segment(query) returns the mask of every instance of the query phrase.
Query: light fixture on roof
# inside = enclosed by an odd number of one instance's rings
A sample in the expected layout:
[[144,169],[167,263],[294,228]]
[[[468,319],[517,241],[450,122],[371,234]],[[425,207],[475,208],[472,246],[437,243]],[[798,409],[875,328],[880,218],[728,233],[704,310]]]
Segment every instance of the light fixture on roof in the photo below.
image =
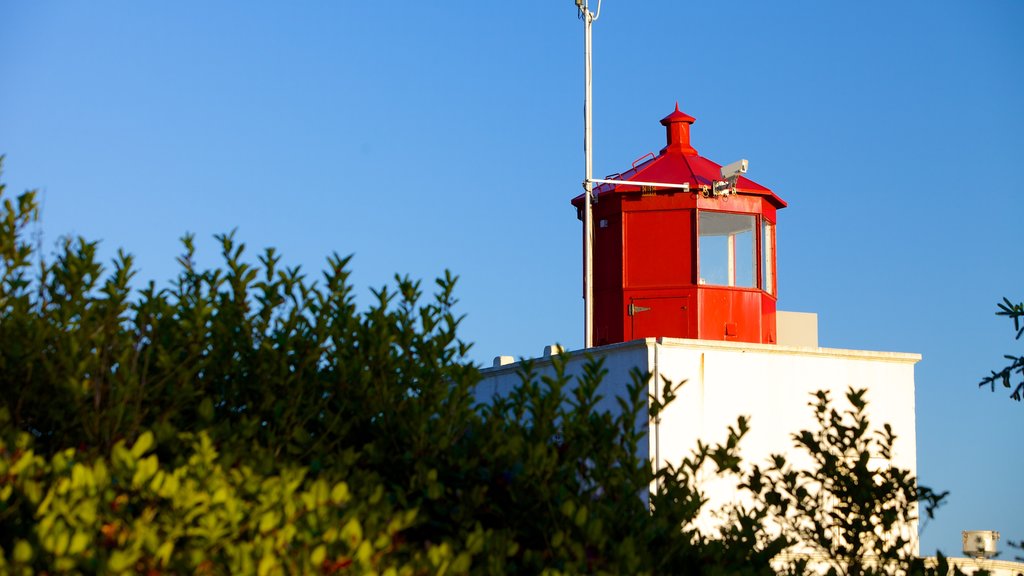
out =
[[742,159],[721,167],[720,172],[721,180],[713,182],[713,196],[726,196],[736,192],[736,184],[739,176],[747,172],[749,162],[745,159]]

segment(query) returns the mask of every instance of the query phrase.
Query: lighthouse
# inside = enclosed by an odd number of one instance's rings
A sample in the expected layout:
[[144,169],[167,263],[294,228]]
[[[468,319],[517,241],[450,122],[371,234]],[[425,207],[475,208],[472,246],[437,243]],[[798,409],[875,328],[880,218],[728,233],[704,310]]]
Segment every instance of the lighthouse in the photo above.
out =
[[[777,295],[775,243],[777,212],[787,204],[768,188],[740,175],[746,170],[746,161],[740,161],[730,169],[700,155],[691,142],[691,128],[696,118],[680,111],[677,103],[675,110],[661,120],[666,132],[666,144],[657,155],[646,154],[625,171],[607,177],[594,191],[593,274],[594,316],[592,340],[597,346],[649,337],[666,337],[777,344],[776,307]],[[584,195],[571,200],[582,219]]]
[[[793,433],[818,426],[807,403],[820,390],[839,400],[851,388],[866,389],[869,421],[877,425],[888,424],[897,438],[891,453],[870,455],[872,467],[898,467],[916,475],[915,366],[922,356],[912,353],[831,348],[818,345],[817,314],[780,311],[776,240],[777,215],[787,204],[770,189],[745,177],[746,161],[722,165],[699,155],[690,138],[695,119],[677,107],[661,120],[667,138],[659,153],[642,156],[626,171],[591,181],[599,185],[593,189],[593,346],[569,352],[558,363],[552,357],[563,349],[547,341],[536,345],[544,353],[527,364],[537,377],[584,374],[589,360],[599,361],[603,375],[595,411],[620,412],[619,401],[635,373],[648,374],[648,398],[660,403],[666,383],[680,384],[673,401],[653,418],[650,412],[638,415],[636,426],[647,438],[638,448],[638,456],[648,458],[654,467],[678,466],[700,442],[710,446],[726,440],[727,430],[742,416],[749,420],[751,432],[739,447],[744,465],[763,464],[774,454],[795,456]],[[508,356],[497,356],[492,367],[483,370],[476,394],[481,403],[507,394],[521,383],[521,364]],[[708,473],[702,483],[708,512],[734,500],[738,491],[734,480]],[[714,529],[716,521],[712,513],[700,519],[701,528]],[[585,207],[583,194],[571,200],[580,217]],[[917,521],[901,528],[916,535]],[[918,553],[913,539],[910,552]]]

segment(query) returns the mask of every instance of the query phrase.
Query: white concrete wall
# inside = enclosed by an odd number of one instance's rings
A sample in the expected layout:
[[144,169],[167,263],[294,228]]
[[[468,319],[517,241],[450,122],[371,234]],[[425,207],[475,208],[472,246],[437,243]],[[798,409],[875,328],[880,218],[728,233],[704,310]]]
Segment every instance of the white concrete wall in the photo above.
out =
[[[679,462],[693,451],[699,439],[707,443],[720,443],[727,437],[727,426],[734,425],[740,415],[748,416],[751,430],[741,445],[743,462],[765,464],[771,454],[782,453],[797,466],[802,463],[791,436],[799,430],[816,430],[811,404],[815,390],[828,390],[835,406],[848,407],[844,394],[850,387],[867,388],[869,422],[878,430],[887,422],[898,436],[891,464],[916,473],[914,366],[921,356],[912,354],[694,340],[652,338],[591,349],[588,353],[605,358],[606,377],[599,392],[606,397],[601,408],[616,411],[615,396],[622,393],[634,366],[676,383],[685,381],[675,402],[664,411],[659,424],[649,426],[648,456],[660,465]],[[709,498],[705,527],[714,526],[713,511],[736,497],[735,480],[708,475],[700,480]],[[482,401],[519,383],[516,364],[485,370],[478,396]],[[580,353],[573,353],[568,372],[577,374],[584,359]],[[550,370],[550,362],[542,358],[534,362],[539,373]],[[659,395],[663,380],[651,380],[650,393]],[[917,525],[906,528],[912,534],[917,535]]]
[[[608,371],[597,392],[602,398],[595,409],[616,414],[619,408],[616,398],[626,394],[626,387],[631,381],[630,372],[635,366],[646,372],[651,364],[650,357],[653,351],[644,339],[631,342],[609,345],[594,350],[593,357],[604,358],[604,369]],[[501,395],[505,395],[521,381],[519,362],[483,370],[484,378],[477,388],[476,393],[478,401],[487,402],[490,398]],[[574,376],[582,373],[584,364],[588,361],[588,355],[578,352],[571,352],[566,372]],[[539,376],[553,373],[551,358],[541,357],[532,360],[536,374]],[[637,424],[637,429],[646,433],[648,416],[645,410]],[[640,448],[640,455],[650,458],[651,454],[646,445]]]
[[[969,558],[960,558],[952,557],[947,559],[951,567],[955,566],[968,575],[972,575],[985,570],[989,576],[1020,576],[1024,575],[1024,562],[1011,561],[1007,560],[984,560]],[[929,563],[934,565],[934,561]]]
[[[792,436],[796,431],[817,429],[811,404],[816,401],[812,394],[819,390],[829,391],[835,406],[841,409],[849,406],[844,395],[850,387],[866,388],[869,420],[876,429],[889,422],[897,436],[892,462],[878,461],[879,467],[888,464],[909,470],[916,475],[916,441],[913,367],[920,355],[686,340],[663,339],[652,344],[658,362],[655,371],[673,382],[686,382],[679,391],[677,401],[666,410],[656,434],[659,446],[654,451],[661,459],[660,464],[679,461],[691,452],[699,439],[707,443],[722,443],[727,437],[727,426],[734,425],[740,415],[748,416],[750,431],[740,445],[744,464],[766,463],[772,454],[781,453],[795,466],[805,466],[809,460],[795,448]],[[701,478],[702,487],[709,499],[701,524],[704,529],[714,526],[716,508],[736,499],[735,479],[717,477],[710,473]],[[908,535],[917,535],[915,525],[906,527]]]

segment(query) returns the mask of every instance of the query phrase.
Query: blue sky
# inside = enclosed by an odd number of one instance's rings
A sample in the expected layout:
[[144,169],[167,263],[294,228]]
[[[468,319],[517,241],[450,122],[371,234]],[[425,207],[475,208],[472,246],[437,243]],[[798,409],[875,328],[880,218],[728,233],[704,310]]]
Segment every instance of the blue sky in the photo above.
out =
[[[449,268],[459,275],[464,338],[475,343],[472,358],[487,365],[494,355],[536,356],[546,344],[582,345],[580,226],[568,201],[582,189],[582,25],[570,0],[508,3],[449,2],[43,2],[0,0],[0,153],[7,155],[4,178],[12,192],[38,187],[42,195],[44,246],[69,233],[101,240],[105,257],[121,246],[135,254],[143,277],[163,281],[174,275],[181,234],[194,232],[207,263],[217,260],[213,235],[235,229],[254,252],[270,245],[313,274],[331,253],[355,254],[352,271],[363,299],[397,272],[430,280]],[[981,374],[1024,346],[992,312],[1002,295],[1024,300],[1021,161],[1024,151],[1024,4],[1018,1],[936,2],[607,2],[594,30],[595,174],[613,174],[664,143],[660,120],[676,103],[696,118],[692,142],[702,155],[722,163],[747,157],[752,179],[773,189],[791,205],[778,216],[780,309],[817,312],[824,346],[922,353],[916,373],[919,475],[923,484],[952,491],[949,503],[922,532],[922,550],[958,553],[962,529],[996,529],[1006,538],[1024,539],[1024,506],[1020,499],[1024,406],[975,387]]]

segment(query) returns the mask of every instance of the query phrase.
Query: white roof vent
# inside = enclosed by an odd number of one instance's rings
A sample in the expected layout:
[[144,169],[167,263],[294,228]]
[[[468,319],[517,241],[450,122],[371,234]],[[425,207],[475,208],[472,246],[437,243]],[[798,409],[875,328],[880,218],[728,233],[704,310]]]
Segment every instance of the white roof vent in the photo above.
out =
[[564,352],[564,348],[561,345],[555,344],[551,345],[545,346],[543,354],[545,358],[546,357],[554,356],[562,354]]
[[1000,537],[999,531],[984,530],[979,531],[963,531],[962,534],[964,555],[970,557],[978,559],[987,559],[993,557],[997,554],[997,543]]
[[494,357],[492,367],[498,367],[514,363],[514,356],[507,356],[502,355]]

